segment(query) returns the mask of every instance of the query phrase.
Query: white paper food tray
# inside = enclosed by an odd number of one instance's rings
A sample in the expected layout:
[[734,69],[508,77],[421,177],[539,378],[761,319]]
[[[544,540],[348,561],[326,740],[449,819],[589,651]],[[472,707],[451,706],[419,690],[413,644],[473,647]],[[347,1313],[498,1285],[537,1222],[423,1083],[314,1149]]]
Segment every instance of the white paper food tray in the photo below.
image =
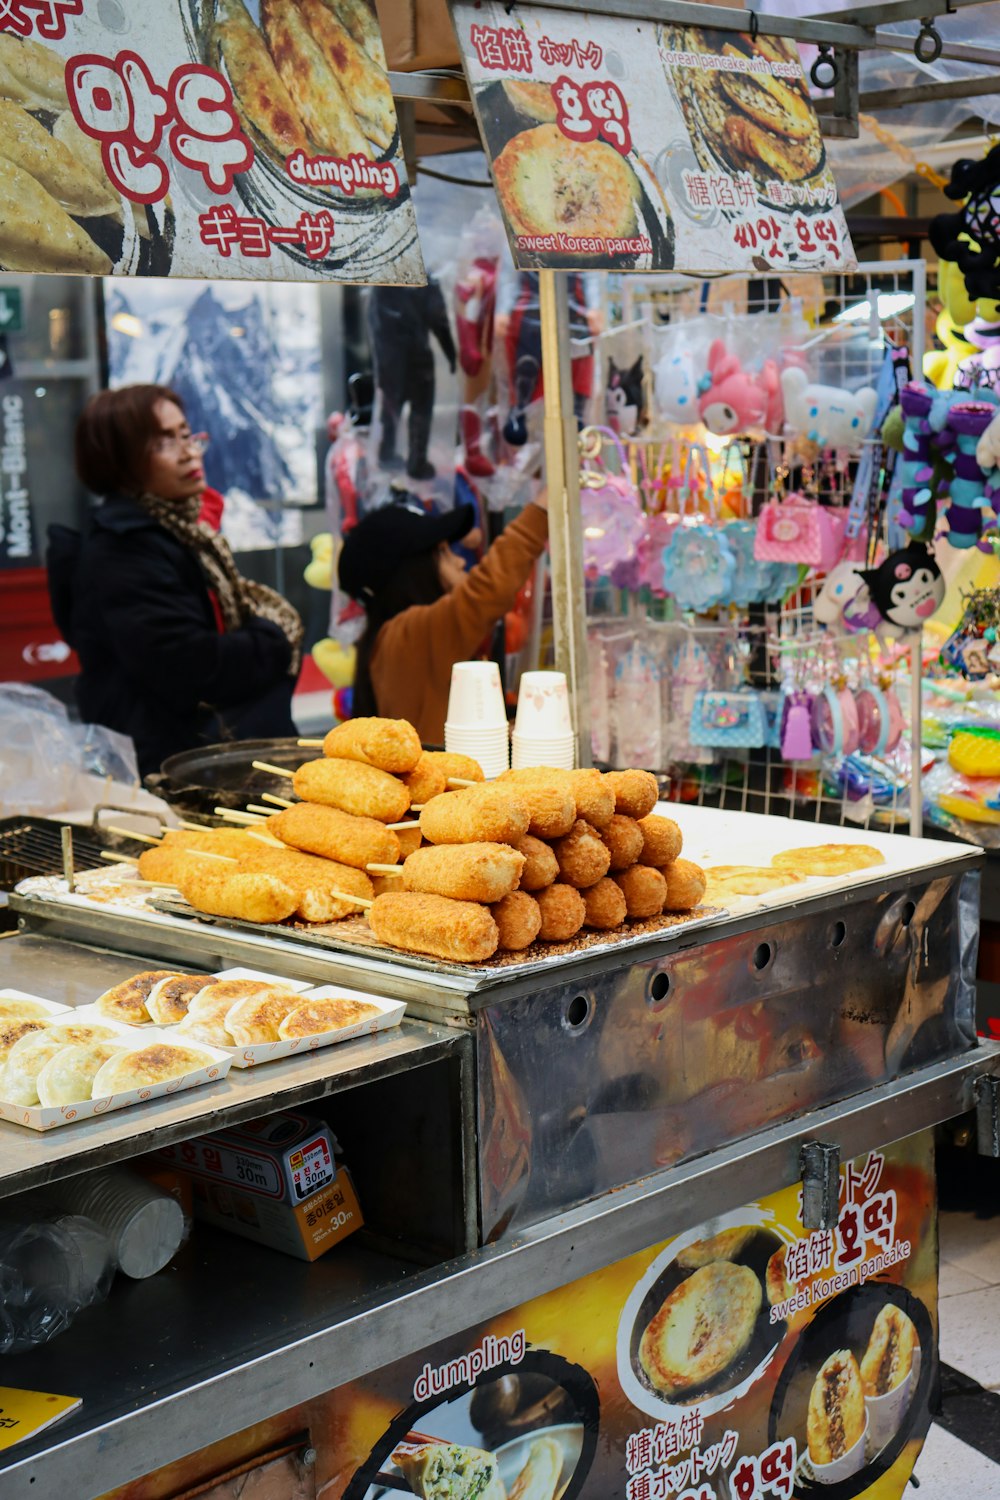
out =
[[[228,1052],[199,1042],[186,1043],[206,1057],[205,1066],[179,1077],[94,1100],[87,1100],[61,1106],[27,1106],[7,1103],[0,1099],[0,1118],[37,1131],[42,1131],[102,1115],[136,1104],[173,1094],[205,1084],[219,1082],[229,1071],[233,1061]],[[91,1005],[72,1009],[73,1020],[103,1025],[121,1036],[124,1050],[136,1050],[157,1042],[178,1046],[181,1040],[168,1028],[150,1026],[130,1027],[101,1016]]]
[[[250,969],[236,968],[218,973],[219,980],[256,978],[299,992],[305,1000],[316,998],[339,997],[357,1000],[377,1006],[379,1013],[352,1026],[307,1037],[223,1049],[235,1068],[247,1068],[282,1059],[295,1054],[302,1054],[399,1025],[405,1010],[405,1003],[390,1000],[345,987],[330,985],[310,988],[307,981],[292,980]],[[164,1028],[168,1032],[175,1028]]]

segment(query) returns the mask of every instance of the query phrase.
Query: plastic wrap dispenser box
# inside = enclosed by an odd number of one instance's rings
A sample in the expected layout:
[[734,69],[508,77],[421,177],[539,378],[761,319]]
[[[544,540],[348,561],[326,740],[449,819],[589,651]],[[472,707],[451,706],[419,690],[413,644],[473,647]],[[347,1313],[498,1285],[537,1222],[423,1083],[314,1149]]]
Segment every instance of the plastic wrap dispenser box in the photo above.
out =
[[240,1127],[201,1137],[159,1151],[156,1158],[170,1169],[191,1179],[194,1218],[311,1262],[362,1226],[363,1219],[349,1172],[335,1160],[335,1142],[325,1122],[294,1112],[275,1114]]

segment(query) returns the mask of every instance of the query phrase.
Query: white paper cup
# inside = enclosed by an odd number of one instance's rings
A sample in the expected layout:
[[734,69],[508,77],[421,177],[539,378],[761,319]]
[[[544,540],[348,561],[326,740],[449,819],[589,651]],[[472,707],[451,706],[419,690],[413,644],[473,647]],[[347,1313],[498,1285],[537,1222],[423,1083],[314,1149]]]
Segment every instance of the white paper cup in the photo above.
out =
[[479,763],[487,780],[494,779],[509,767],[509,746],[508,727],[505,721],[498,725],[473,727],[448,722],[445,726],[445,747],[449,752],[468,755]]
[[60,1187],[59,1200],[74,1212],[84,1215],[99,1224],[109,1239],[120,1271],[135,1279],[141,1279],[155,1274],[171,1260],[183,1242],[185,1229],[183,1212],[177,1200],[139,1175],[124,1169],[113,1170],[69,1179]]
[[574,769],[576,764],[576,739],[572,734],[556,738],[547,738],[521,735],[515,730],[512,739],[512,766],[516,769],[538,766],[547,766],[564,769]]
[[902,1424],[919,1379],[920,1352],[919,1347],[914,1349],[910,1370],[898,1386],[881,1396],[864,1397],[869,1424],[869,1439],[872,1450],[877,1452],[887,1445],[893,1438]]
[[563,673],[552,671],[525,672],[520,680],[515,728],[518,733],[551,737],[560,737],[573,732],[566,679]]
[[498,666],[495,662],[457,662],[453,665],[446,722],[458,726],[507,726],[506,710]]
[[859,1472],[866,1462],[866,1443],[869,1427],[869,1420],[866,1413],[865,1427],[860,1437],[853,1446],[837,1459],[830,1463],[824,1464],[818,1462],[810,1456],[809,1462],[819,1485],[831,1485],[851,1477]]

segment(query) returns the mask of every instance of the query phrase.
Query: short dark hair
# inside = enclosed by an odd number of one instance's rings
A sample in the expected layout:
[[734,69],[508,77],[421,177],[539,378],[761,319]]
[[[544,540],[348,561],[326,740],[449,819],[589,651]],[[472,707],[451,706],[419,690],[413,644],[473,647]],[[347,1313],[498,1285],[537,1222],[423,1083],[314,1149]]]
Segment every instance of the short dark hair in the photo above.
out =
[[153,384],[137,384],[97,393],[91,397],[78,419],[75,434],[75,466],[78,477],[89,491],[102,496],[117,492],[140,494],[145,486],[150,446],[160,430],[155,414],[156,405],[162,401],[172,402],[184,412],[184,402],[175,391],[165,386]]

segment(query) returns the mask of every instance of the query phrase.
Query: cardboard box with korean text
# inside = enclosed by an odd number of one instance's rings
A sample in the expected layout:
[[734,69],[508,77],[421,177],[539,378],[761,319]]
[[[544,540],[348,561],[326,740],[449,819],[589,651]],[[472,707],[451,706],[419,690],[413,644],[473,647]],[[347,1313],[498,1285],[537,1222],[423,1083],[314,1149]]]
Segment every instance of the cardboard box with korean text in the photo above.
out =
[[323,1121],[294,1112],[285,1112],[161,1150],[157,1159],[192,1180],[194,1218],[305,1260],[313,1261],[363,1225],[363,1218],[348,1170],[336,1160],[336,1142]]

